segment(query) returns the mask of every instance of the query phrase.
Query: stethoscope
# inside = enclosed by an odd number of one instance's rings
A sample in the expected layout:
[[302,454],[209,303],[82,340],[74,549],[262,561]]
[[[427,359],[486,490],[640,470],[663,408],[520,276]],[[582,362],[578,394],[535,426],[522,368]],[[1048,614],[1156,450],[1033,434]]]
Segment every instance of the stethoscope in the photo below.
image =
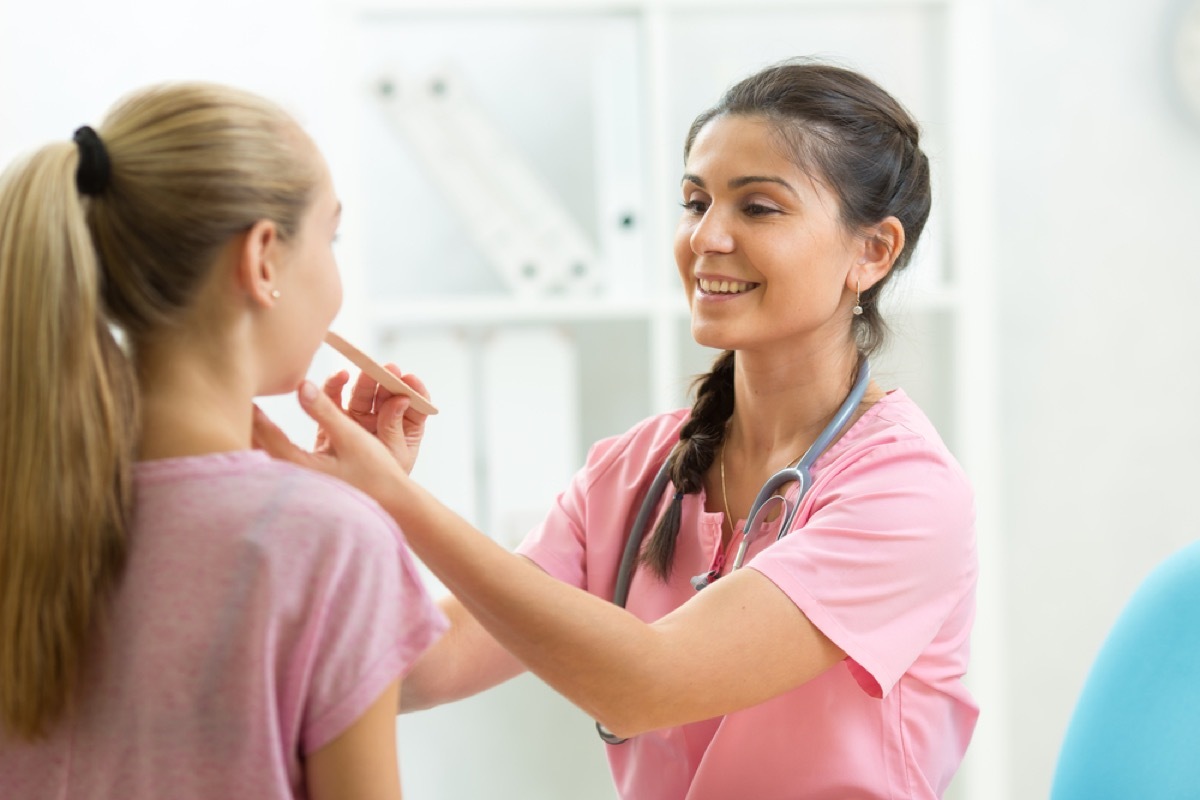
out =
[[[789,533],[802,501],[812,484],[811,467],[845,428],[864,398],[870,379],[870,362],[863,356],[859,361],[856,379],[850,391],[834,416],[794,466],[785,467],[768,478],[755,497],[743,529],[743,537],[730,570],[741,568],[749,548],[762,526],[761,515],[782,504],[785,512],[776,537],[777,541]],[[639,551],[652,517],[666,490],[670,479],[671,460],[669,456],[655,476],[633,522],[622,554],[613,600],[614,604],[625,607]],[[697,592],[704,588],[719,576],[713,572],[707,572],[690,579]],[[597,721],[596,728],[601,738],[608,744],[621,744],[628,740],[615,736]],[[789,504],[780,492],[783,487],[793,482],[799,485],[795,501]]]

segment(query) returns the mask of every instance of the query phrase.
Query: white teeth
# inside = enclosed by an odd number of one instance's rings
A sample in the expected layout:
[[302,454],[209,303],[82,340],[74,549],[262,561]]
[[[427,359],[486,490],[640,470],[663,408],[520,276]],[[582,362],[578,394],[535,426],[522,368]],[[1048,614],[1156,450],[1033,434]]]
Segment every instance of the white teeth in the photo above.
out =
[[715,281],[704,279],[699,279],[699,283],[701,290],[707,293],[718,294],[737,294],[750,290],[755,284],[745,282],[729,281]]

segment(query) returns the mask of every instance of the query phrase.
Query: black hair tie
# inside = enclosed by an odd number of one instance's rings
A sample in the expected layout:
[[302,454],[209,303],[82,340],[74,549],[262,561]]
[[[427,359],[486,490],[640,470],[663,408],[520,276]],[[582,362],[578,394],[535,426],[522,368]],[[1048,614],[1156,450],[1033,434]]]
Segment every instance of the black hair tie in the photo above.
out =
[[110,161],[106,148],[97,133],[90,126],[83,126],[75,131],[73,138],[80,151],[80,159],[76,174],[76,185],[79,192],[84,195],[91,196],[101,195],[108,185],[110,174]]

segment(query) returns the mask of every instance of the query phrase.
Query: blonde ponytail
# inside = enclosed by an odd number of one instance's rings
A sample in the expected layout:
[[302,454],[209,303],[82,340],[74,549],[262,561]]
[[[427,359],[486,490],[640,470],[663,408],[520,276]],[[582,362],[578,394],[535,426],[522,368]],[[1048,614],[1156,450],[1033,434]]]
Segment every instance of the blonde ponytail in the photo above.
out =
[[35,738],[65,711],[78,681],[85,648],[126,556],[125,520],[130,504],[136,398],[132,369],[112,336],[99,299],[101,281],[96,253],[84,217],[84,202],[74,185],[79,153],[73,144],[48,146],[0,176],[0,386],[0,561],[0,722],[20,737]]

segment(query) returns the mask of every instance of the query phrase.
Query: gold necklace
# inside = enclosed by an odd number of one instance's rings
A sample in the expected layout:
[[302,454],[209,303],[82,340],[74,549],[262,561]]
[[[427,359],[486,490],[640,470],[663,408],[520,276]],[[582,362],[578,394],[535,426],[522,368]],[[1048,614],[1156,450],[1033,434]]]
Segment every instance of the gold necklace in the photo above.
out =
[[[727,495],[724,462],[724,454],[726,446],[726,440],[723,440],[721,446],[719,457],[719,463],[721,484],[723,504],[725,512],[725,516],[730,528],[731,538],[736,532],[736,523],[729,510]],[[794,465],[805,455],[802,453],[785,464],[784,468]]]
[[[724,460],[724,454],[728,437],[728,422],[726,428],[726,434],[722,441],[719,456],[719,461],[722,495],[723,504],[726,518],[730,527],[731,536],[736,533],[735,521],[730,513],[728,503],[726,486]],[[804,454],[802,453],[784,465],[784,468],[797,464]],[[867,402],[865,397],[860,401],[859,406],[861,408],[863,404]],[[849,428],[849,423],[843,427],[842,432]]]

